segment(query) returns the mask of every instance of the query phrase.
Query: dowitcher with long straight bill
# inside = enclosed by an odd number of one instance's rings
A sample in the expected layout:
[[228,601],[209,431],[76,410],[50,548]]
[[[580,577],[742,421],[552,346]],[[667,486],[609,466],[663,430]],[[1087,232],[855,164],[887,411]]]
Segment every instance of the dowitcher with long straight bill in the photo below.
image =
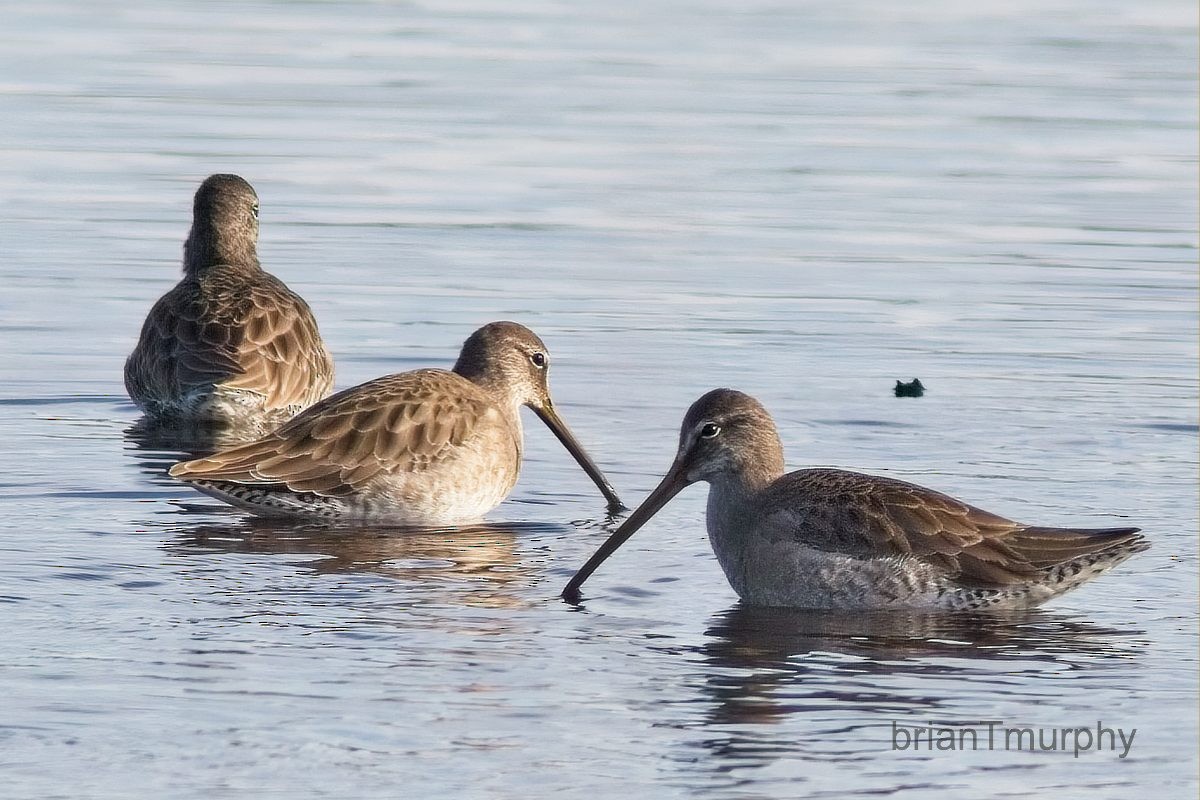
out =
[[615,491],[560,418],[552,402],[548,386],[549,350],[531,330],[513,322],[492,322],[469,336],[452,371],[424,369],[382,377],[332,395],[261,439],[174,466],[170,474],[219,499],[259,515],[323,519],[372,520],[407,526],[453,525],[476,521],[507,497],[517,479],[524,447],[520,408],[527,405],[541,418],[596,484],[612,508],[622,507]]
[[1090,529],[1024,525],[976,508],[939,492],[902,481],[833,469],[806,469],[785,474],[781,441],[771,417],[753,397],[724,388],[702,396],[689,410],[682,425],[676,459],[662,481],[567,584],[562,596],[572,601],[579,599],[579,588],[596,569],[680,490],[697,481],[708,481],[707,529],[716,557],[734,591],[749,605],[815,608],[907,608],[959,610],[1009,609],[1033,606],[1076,587],[1149,546],[1133,527]]
[[284,283],[262,269],[256,253],[259,202],[252,186],[237,175],[217,174],[205,180],[195,194],[192,227],[184,246],[184,279],[155,303],[145,320],[138,343],[125,364],[125,382],[129,395],[153,422],[210,423],[245,429],[256,436],[278,425],[329,394],[333,385],[333,362],[324,345],[309,306]]

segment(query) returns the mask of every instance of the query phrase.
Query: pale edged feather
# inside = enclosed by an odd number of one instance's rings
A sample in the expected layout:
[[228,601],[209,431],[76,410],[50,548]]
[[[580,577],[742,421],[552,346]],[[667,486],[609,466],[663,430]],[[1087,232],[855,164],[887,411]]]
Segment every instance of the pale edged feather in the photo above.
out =
[[243,484],[278,485],[293,491],[335,496],[359,492],[377,478],[421,471],[454,458],[482,425],[499,422],[500,414],[485,391],[465,378],[446,370],[420,370],[382,377],[331,396],[259,440],[174,466],[169,474],[184,480],[227,481]]
[[217,264],[201,274],[186,277],[156,302],[144,322],[137,346],[125,364],[126,386],[134,400],[169,402],[198,389],[220,386],[261,395],[266,410],[309,406],[329,394],[333,384],[333,362],[321,338],[314,316],[306,302],[275,277],[261,270]]
[[763,495],[764,518],[776,529],[789,530],[798,541],[815,548],[861,558],[912,557],[933,565],[961,585],[998,586],[1033,581],[1044,569],[1131,542],[1138,528],[1081,529],[1025,525],[970,505],[935,490],[898,480],[832,469],[811,469],[788,473],[774,482]]

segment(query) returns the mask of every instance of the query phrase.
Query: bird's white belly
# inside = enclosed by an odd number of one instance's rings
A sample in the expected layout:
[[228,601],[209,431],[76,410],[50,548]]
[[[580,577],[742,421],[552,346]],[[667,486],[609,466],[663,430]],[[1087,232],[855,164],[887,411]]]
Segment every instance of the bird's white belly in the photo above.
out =
[[476,522],[506,499],[517,481],[521,460],[520,428],[514,436],[511,430],[497,429],[466,443],[453,462],[442,463],[425,470],[387,475],[360,495],[344,500],[351,506],[343,516],[356,514],[401,525],[424,526],[456,525]]
[[401,525],[424,526],[459,525],[478,521],[502,502],[511,490],[512,484],[506,481],[498,481],[492,476],[481,476],[476,481],[467,476],[460,479],[442,479],[438,476],[431,476],[431,480],[423,481],[420,488],[410,485],[395,488],[363,499],[361,508],[356,509],[352,500],[345,516],[354,516],[356,511],[364,517]]

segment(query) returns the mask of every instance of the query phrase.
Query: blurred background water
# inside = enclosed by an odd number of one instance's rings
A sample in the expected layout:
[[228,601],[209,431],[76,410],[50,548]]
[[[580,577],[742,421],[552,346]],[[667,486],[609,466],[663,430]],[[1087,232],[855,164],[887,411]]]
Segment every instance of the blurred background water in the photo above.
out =
[[[0,777],[7,797],[866,797],[906,790],[971,796],[1194,797],[1197,765],[1197,31],[1195,5],[1180,0],[930,3],[630,2],[67,2],[3,3],[0,31],[0,342]],[[121,367],[150,303],[175,281],[194,188],[210,172],[242,173],[261,195],[263,264],[309,300],[337,361],[340,388],[392,371],[452,363],[460,343],[481,322],[511,317],[539,331],[554,354],[558,406],[632,506],[668,467],[683,410],[703,391],[725,384],[756,394],[778,418],[792,466],[836,465],[912,479],[1010,516],[1046,524],[1142,525],[1154,549],[1041,611],[992,624],[757,611],[738,606],[706,545],[701,487],[685,492],[591,581],[579,610],[555,600],[561,585],[611,529],[596,491],[536,420],[527,425],[528,463],[514,496],[478,528],[433,533],[341,532],[251,523],[163,476],[178,453],[126,432],[137,416],[121,387]],[[892,752],[889,725],[988,719],[1023,725],[1138,728],[1129,754]],[[892,398],[893,381],[919,376],[929,390],[919,401]]]

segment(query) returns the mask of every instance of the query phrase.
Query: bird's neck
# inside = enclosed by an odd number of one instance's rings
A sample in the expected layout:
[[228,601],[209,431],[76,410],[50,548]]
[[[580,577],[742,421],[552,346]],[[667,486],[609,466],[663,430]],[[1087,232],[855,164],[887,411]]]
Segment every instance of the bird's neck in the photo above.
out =
[[759,504],[759,497],[766,490],[783,474],[784,469],[782,455],[780,451],[773,454],[757,454],[752,458],[739,459],[738,463],[710,477],[709,513],[716,511],[723,516],[740,517],[752,514]]
[[723,505],[740,509],[749,508],[755,505],[757,496],[771,485],[782,473],[782,467],[777,471],[758,468],[754,469],[747,468],[723,472],[710,479],[710,496],[719,496]]
[[715,555],[731,585],[743,598],[754,584],[757,567],[754,555],[761,540],[762,532],[760,526],[766,504],[768,490],[784,473],[782,446],[773,427],[759,433],[731,456],[731,464],[711,478],[706,517],[706,526]]
[[744,496],[748,498],[764,490],[784,474],[785,466],[782,444],[774,428],[764,426],[742,441],[740,446],[728,454],[728,466],[712,479],[713,484],[721,483],[724,491],[733,496]]
[[460,356],[452,371],[478,386],[491,396],[496,407],[505,416],[520,441],[522,434],[522,427],[520,410],[524,402],[513,389],[513,382],[499,369],[485,361],[468,359]]
[[519,402],[512,396],[506,376],[486,359],[471,359],[461,354],[452,371],[465,378],[493,395],[505,406],[519,407]]
[[706,510],[706,527],[711,546],[722,569],[734,590],[741,596],[752,578],[751,554],[756,540],[757,523],[761,506],[759,481],[753,476],[747,481],[742,476],[730,474],[711,481]]
[[256,251],[256,243],[253,237],[247,233],[239,232],[219,231],[208,225],[202,224],[194,224],[184,245],[184,271],[190,275],[196,275],[213,266],[223,265],[243,268],[247,270],[259,270],[260,266]]

